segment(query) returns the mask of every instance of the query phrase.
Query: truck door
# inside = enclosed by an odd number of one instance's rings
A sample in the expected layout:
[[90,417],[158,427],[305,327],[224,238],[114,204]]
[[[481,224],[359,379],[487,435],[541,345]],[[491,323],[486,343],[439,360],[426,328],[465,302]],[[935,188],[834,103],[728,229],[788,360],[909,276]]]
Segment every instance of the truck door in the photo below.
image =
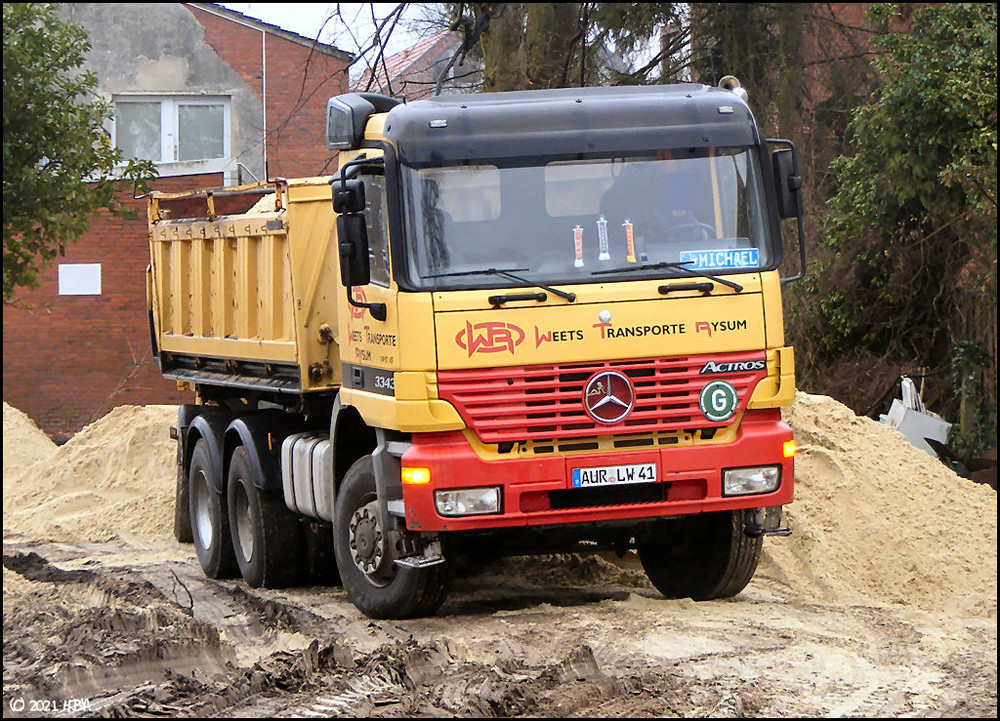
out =
[[[349,291],[356,304],[348,305],[341,317],[342,326],[345,330],[342,360],[343,383],[346,387],[393,396],[393,371],[399,370],[398,335],[398,315],[396,311],[396,292],[391,273],[385,179],[383,175],[363,174],[361,178],[365,188],[365,208],[363,212],[368,239],[368,256],[370,271],[370,282],[365,285],[352,286]],[[370,306],[380,304],[385,306],[385,320],[379,320]]]

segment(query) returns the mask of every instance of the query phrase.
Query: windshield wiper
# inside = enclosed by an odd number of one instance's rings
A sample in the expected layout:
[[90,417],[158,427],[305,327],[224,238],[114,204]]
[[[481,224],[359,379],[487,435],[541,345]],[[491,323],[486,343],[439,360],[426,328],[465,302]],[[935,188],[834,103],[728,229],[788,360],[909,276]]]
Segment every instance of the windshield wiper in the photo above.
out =
[[516,272],[522,272],[531,270],[527,268],[500,269],[494,268],[460,271],[424,276],[420,277],[426,279],[480,275],[497,275],[508,278],[527,285],[537,287],[550,292],[570,302],[575,302],[576,294],[560,290],[537,282],[516,274]]
[[742,293],[743,287],[737,283],[701,271],[686,267],[695,261],[671,262],[665,261],[651,264],[635,265],[611,269],[593,271],[590,275],[609,274],[634,271],[635,270],[650,270],[663,269],[667,268],[681,270],[696,276],[703,277],[731,288],[738,293]]

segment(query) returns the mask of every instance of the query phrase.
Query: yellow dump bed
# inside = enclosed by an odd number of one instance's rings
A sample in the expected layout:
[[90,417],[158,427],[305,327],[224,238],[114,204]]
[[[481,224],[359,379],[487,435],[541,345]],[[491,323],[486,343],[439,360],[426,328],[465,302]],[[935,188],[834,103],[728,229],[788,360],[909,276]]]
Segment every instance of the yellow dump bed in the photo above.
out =
[[164,375],[179,381],[262,389],[287,393],[323,390],[340,387],[340,366],[335,343],[338,291],[343,291],[337,278],[335,224],[328,178],[313,178],[173,194],[151,193],[148,208],[150,247],[149,306],[155,346]]

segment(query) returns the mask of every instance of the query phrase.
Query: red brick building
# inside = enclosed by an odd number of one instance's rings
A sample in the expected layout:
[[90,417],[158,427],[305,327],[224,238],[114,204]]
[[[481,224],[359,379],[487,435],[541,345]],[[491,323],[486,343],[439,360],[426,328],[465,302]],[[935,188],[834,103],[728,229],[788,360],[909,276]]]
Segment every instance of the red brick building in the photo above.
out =
[[454,55],[461,45],[461,36],[456,32],[445,30],[423,39],[411,46],[376,63],[374,69],[368,67],[355,85],[355,90],[375,92],[414,101],[434,96],[440,83],[442,92],[472,92],[481,81],[481,68],[470,60],[463,63],[452,62]]
[[[160,172],[155,189],[173,191],[213,186],[242,179],[320,175],[332,172],[332,154],[325,149],[325,106],[329,97],[347,91],[348,53],[209,3],[122,4],[75,3],[61,6],[65,19],[88,29],[93,48],[87,62],[98,77],[102,92],[116,104],[116,121],[108,130],[117,146],[128,154],[154,160]],[[179,403],[191,399],[161,377],[151,354],[146,306],[145,271],[149,258],[144,201],[128,199],[137,217],[123,220],[100,215],[93,218],[88,233],[70,247],[41,277],[41,289],[20,295],[24,308],[3,307],[3,400],[25,412],[48,434],[69,435],[121,404]]]

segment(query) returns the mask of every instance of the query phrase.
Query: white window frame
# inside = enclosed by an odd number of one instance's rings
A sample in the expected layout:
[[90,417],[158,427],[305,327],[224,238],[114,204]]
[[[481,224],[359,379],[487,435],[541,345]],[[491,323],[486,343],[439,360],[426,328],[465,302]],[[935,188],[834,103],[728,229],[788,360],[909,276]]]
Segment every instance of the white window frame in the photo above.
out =
[[[129,103],[159,103],[161,128],[160,143],[160,159],[153,161],[157,167],[161,177],[202,173],[222,173],[232,166],[231,129],[231,100],[230,96],[193,95],[129,94],[113,96],[115,107]],[[178,147],[179,127],[178,112],[181,107],[191,105],[223,105],[223,156],[218,158],[178,161]],[[117,123],[113,121],[111,133],[113,142],[117,148]]]

